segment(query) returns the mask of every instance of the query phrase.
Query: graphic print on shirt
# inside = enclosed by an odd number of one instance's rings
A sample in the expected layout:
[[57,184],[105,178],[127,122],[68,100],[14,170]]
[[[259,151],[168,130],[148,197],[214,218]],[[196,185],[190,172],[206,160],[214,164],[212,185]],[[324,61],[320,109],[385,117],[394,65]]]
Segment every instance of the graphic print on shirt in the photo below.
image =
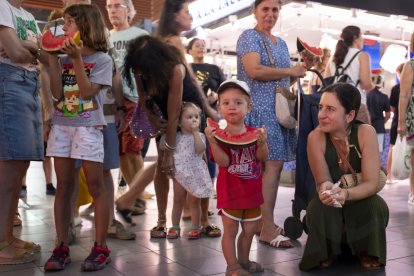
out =
[[261,169],[258,165],[256,161],[256,145],[251,145],[253,146],[235,149],[231,148],[230,150],[231,158],[231,163],[228,168],[228,173],[233,174],[243,179],[257,179],[261,173]]
[[37,43],[37,37],[38,33],[36,23],[34,20],[26,20],[20,17],[16,16],[15,18],[16,22],[16,29],[17,35],[20,40],[29,40],[34,42]]
[[[58,104],[56,108],[56,115],[62,117],[80,117],[89,118],[91,115],[89,111],[95,110],[99,107],[93,98],[89,100],[84,100],[80,98],[80,93],[78,85],[76,79],[75,72],[73,68],[73,64],[62,64],[62,82],[64,97]],[[86,63],[84,66],[86,74],[89,77],[91,70],[95,67],[96,63]]]

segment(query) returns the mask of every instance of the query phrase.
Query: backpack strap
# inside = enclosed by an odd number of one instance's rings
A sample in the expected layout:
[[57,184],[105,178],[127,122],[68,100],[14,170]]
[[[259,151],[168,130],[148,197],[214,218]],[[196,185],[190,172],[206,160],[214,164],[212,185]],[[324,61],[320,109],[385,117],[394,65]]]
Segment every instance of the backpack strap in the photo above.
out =
[[[340,66],[342,65],[337,65],[336,67],[334,76],[337,77],[344,74],[344,73],[348,68],[356,57],[361,51],[362,50],[360,50],[355,53],[346,65],[345,67]],[[359,78],[355,85],[357,87],[360,81]],[[341,72],[339,72],[339,69],[341,69]]]

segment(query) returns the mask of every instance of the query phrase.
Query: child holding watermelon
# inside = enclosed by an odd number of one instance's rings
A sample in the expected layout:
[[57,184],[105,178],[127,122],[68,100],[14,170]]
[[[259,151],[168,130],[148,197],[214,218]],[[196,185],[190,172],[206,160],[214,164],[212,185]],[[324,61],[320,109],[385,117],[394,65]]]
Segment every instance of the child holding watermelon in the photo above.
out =
[[[174,189],[174,200],[172,212],[172,222],[173,226],[168,229],[167,238],[172,239],[177,239],[180,235],[180,227],[179,225],[183,208],[186,201],[187,193],[190,201],[191,211],[192,228],[188,235],[188,239],[199,239],[202,233],[201,220],[201,198],[209,198],[212,193],[212,182],[209,174],[207,165],[203,158],[206,147],[204,134],[200,133],[201,114],[201,110],[196,104],[189,102],[183,102],[179,119],[179,130],[176,135],[176,146],[173,154],[175,170],[173,185]],[[167,144],[164,135],[160,143],[161,150],[166,151],[171,151],[172,147]]]
[[[68,37],[60,49],[66,54],[61,56],[49,55],[50,77],[50,86],[57,108],[53,116],[52,125],[48,141],[47,156],[54,157],[57,180],[57,192],[54,206],[57,237],[57,244],[52,255],[45,264],[45,271],[63,270],[70,261],[70,257],[68,245],[68,230],[70,222],[71,208],[67,208],[70,204],[74,189],[75,165],[76,158],[82,160],[83,166],[89,189],[95,204],[96,241],[89,255],[82,264],[82,270],[101,270],[110,261],[109,250],[106,245],[106,232],[108,228],[109,214],[109,206],[107,202],[107,196],[103,183],[103,164],[104,154],[102,129],[106,124],[103,111],[103,95],[112,84],[112,60],[107,53],[108,45],[103,18],[99,10],[95,5],[79,5],[68,6],[64,11],[64,23],[63,30]],[[71,35],[79,31],[82,40],[78,46]]]
[[[226,129],[221,130],[209,120],[209,126],[204,130],[210,144],[210,148],[214,161],[220,166],[217,181],[217,207],[220,211],[224,229],[222,241],[222,250],[227,263],[226,275],[251,275],[248,273],[262,272],[264,268],[259,264],[248,259],[252,240],[257,228],[257,223],[261,216],[260,206],[263,202],[262,187],[262,168],[261,163],[266,161],[268,157],[267,134],[265,127],[258,129],[245,125],[245,116],[251,111],[252,107],[249,88],[245,82],[232,79],[222,83],[218,89],[218,108],[227,123]],[[237,255],[235,245],[240,222],[242,229],[237,241]],[[237,146],[232,142],[237,139]]]

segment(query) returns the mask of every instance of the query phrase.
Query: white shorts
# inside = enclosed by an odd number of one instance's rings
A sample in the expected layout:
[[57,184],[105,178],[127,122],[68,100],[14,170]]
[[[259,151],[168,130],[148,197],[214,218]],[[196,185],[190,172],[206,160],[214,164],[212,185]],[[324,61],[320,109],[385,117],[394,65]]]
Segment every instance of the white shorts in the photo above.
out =
[[46,155],[53,157],[63,157],[98,162],[103,163],[104,156],[103,135],[102,130],[96,127],[77,127],[57,125],[53,125],[50,132],[47,147]]

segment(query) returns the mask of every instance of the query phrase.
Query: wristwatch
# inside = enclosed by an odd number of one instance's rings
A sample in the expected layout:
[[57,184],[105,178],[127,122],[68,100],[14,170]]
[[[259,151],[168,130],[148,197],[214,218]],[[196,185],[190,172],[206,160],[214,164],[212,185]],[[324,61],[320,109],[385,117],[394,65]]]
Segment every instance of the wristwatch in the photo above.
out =
[[116,109],[117,111],[121,111],[120,110],[124,112],[125,113],[127,113],[127,109],[125,105],[121,106],[117,106]]

